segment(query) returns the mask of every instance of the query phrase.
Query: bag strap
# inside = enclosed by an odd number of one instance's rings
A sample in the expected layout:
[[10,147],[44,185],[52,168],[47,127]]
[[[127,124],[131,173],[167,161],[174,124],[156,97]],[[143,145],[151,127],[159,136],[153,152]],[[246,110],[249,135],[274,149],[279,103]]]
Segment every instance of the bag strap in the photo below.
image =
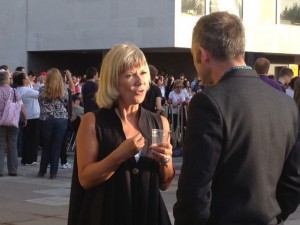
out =
[[15,88],[13,88],[14,96],[13,102],[15,103],[16,101],[16,97]]

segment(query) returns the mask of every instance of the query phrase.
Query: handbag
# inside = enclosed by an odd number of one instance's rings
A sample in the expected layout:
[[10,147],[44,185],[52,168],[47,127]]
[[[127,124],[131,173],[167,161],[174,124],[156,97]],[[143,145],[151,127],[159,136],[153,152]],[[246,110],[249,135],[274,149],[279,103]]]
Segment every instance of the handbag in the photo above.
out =
[[21,108],[21,103],[17,102],[16,99],[15,91],[16,90],[12,89],[13,93],[10,93],[10,94],[6,102],[2,116],[0,120],[0,125],[5,126],[14,126],[18,128],[19,127],[19,123]]

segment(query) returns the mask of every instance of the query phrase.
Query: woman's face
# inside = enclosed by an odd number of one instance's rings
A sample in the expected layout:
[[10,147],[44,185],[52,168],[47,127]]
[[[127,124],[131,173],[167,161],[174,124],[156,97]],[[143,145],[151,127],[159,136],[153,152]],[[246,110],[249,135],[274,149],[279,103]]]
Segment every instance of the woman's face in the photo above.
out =
[[160,86],[162,86],[164,83],[163,77],[162,79],[158,79],[157,85]]
[[178,94],[180,94],[181,93],[183,88],[183,84],[178,83],[180,84],[176,84],[174,91]]
[[190,82],[188,81],[186,81],[186,86],[187,88],[190,87]]
[[28,76],[29,75],[25,75],[23,79],[23,84],[24,86],[28,86],[30,84],[30,80]]
[[36,76],[30,75],[28,77],[30,82],[35,82],[36,80]]
[[142,66],[129,69],[120,74],[119,79],[119,92],[120,94],[119,99],[119,103],[120,103],[126,106],[134,105],[142,103],[145,97],[147,89],[149,85],[149,76],[150,78],[149,70],[147,65],[142,65]]

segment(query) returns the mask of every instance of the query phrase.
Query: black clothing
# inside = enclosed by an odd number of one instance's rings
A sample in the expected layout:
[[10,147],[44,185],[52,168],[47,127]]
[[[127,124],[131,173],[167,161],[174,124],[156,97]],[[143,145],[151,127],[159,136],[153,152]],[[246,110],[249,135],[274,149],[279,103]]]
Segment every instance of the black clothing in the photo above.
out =
[[162,98],[162,94],[160,89],[155,84],[151,84],[149,89],[147,93],[146,94],[145,99],[142,104],[143,108],[144,108],[150,111],[155,113],[157,112],[156,105],[156,98],[158,97]]
[[25,165],[26,164],[32,164],[33,162],[37,162],[38,155],[39,139],[40,138],[39,133],[39,124],[40,122],[38,118],[36,119],[28,119],[27,122],[26,128],[22,128],[23,132],[21,133],[23,142],[23,147],[22,158],[21,163]]
[[255,71],[247,69],[234,70],[223,76],[219,83],[212,87],[205,88],[202,92],[195,94],[190,102],[187,127],[183,148],[183,162],[178,183],[177,201],[174,207],[175,225],[181,225],[263,225],[271,224],[278,219],[286,219],[291,213],[295,211],[300,201],[300,156],[299,119],[298,110],[293,99],[262,81]]
[[96,103],[96,99],[95,95],[98,89],[98,85],[93,81],[89,80],[83,85],[81,92],[83,101],[84,113],[91,112],[98,109],[98,107]]
[[[78,174],[74,164],[74,171],[71,190],[69,215],[68,224],[97,225],[171,225],[167,210],[165,206],[159,190],[159,163],[153,159],[151,151],[148,147],[151,143],[151,134],[152,128],[158,128],[162,129],[162,123],[159,115],[150,112],[141,108],[141,113],[139,122],[139,126],[146,141],[146,145],[142,150],[140,158],[137,163],[133,157],[123,163],[109,180],[88,191],[83,190],[78,181]],[[99,151],[99,160],[103,159],[119,146],[125,139],[125,134],[124,134],[121,122],[114,109],[100,109],[95,111],[96,123],[96,134],[101,147]]]
[[67,88],[68,94],[68,102],[66,106],[66,107],[68,114],[68,119],[70,120],[72,116],[72,93],[70,89],[71,88]]

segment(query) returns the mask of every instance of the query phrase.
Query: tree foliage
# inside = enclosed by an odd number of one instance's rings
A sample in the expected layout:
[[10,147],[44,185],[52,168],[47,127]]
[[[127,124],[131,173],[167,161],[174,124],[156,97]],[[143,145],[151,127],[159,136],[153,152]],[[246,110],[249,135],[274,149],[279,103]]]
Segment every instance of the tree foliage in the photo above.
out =
[[182,0],[182,12],[189,13],[187,14],[201,15],[201,12],[202,14],[204,8],[204,4],[202,0]]
[[294,3],[292,7],[288,8],[289,7],[285,7],[285,8],[282,12],[280,16],[281,20],[290,20],[292,24],[296,24],[300,25],[300,5],[299,5],[296,3]]

